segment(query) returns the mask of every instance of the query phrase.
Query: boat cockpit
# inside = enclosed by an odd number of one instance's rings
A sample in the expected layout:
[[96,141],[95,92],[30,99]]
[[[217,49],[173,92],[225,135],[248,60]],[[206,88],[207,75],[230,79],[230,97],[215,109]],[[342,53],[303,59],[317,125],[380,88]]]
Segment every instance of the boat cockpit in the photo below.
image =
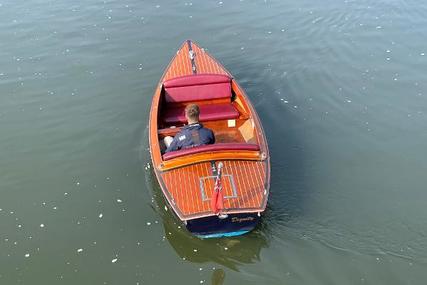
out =
[[163,160],[169,160],[177,157],[204,152],[225,150],[230,151],[237,151],[241,150],[250,151],[259,151],[259,144],[256,133],[256,128],[254,120],[249,107],[243,95],[230,76],[221,74],[194,74],[175,78],[168,80],[163,83],[159,104],[158,117],[158,138],[161,142],[165,136],[175,136],[186,122],[184,110],[186,105],[193,103],[197,104],[200,109],[200,122],[206,127],[210,129],[214,132],[216,143],[212,145],[207,145],[169,152],[163,155]]

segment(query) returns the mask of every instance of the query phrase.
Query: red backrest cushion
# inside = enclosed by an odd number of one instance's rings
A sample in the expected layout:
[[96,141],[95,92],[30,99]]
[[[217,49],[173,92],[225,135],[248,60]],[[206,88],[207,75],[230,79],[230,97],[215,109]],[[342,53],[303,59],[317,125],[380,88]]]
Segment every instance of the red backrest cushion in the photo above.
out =
[[[218,104],[200,105],[200,115],[199,119],[201,122],[210,121],[230,119],[237,119],[239,116],[239,111],[230,103],[225,104]],[[165,123],[173,124],[178,123],[186,123],[185,111],[184,107],[179,107],[177,108],[168,108],[164,109],[162,114],[162,118]]]
[[192,86],[197,85],[211,84],[220,83],[229,83],[231,82],[231,78],[227,75],[217,74],[193,74],[195,75],[190,75],[173,78],[164,82],[163,84],[165,88],[176,87]]
[[169,160],[174,158],[197,153],[208,152],[227,150],[237,151],[242,150],[259,151],[260,149],[259,145],[255,144],[245,143],[218,143],[214,144],[205,145],[194,147],[183,149],[177,151],[173,151],[163,154],[163,160]]
[[165,99],[167,103],[178,102],[184,102],[205,100],[227,98],[231,98],[231,79],[228,75],[208,74],[197,74],[195,75],[183,76],[166,81],[163,83],[165,90]]

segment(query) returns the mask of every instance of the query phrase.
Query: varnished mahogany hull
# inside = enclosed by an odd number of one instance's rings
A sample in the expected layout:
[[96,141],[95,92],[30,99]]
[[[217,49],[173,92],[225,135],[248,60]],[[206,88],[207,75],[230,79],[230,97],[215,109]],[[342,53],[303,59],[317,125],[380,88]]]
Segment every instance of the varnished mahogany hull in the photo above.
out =
[[[260,122],[255,110],[243,90],[233,78],[231,82],[233,97],[232,102],[239,112],[240,116],[236,121],[236,128],[229,128],[226,120],[215,122],[205,122],[205,126],[214,130],[217,142],[228,142],[232,136],[232,142],[242,143],[255,143],[259,145],[259,150],[255,151],[246,150],[209,152],[179,157],[164,161],[160,149],[160,139],[165,135],[174,135],[174,129],[162,123],[161,112],[164,94],[163,83],[168,80],[183,76],[189,76],[197,74],[220,74],[232,77],[230,73],[218,62],[203,49],[191,41],[186,41],[181,47],[161,78],[154,95],[150,112],[149,135],[150,152],[154,171],[165,198],[176,216],[184,223],[189,231],[199,237],[216,237],[240,235],[253,229],[260,220],[261,213],[265,210],[268,198],[270,183],[270,158],[266,139]],[[222,182],[224,198],[224,208],[221,212],[222,218],[212,211],[210,200],[214,186],[214,181],[211,164],[220,162],[224,165]],[[248,141],[246,137],[238,132],[245,127],[245,122],[250,123],[250,127],[254,129],[252,141]],[[195,56],[192,60],[188,56],[188,52],[194,52]]]

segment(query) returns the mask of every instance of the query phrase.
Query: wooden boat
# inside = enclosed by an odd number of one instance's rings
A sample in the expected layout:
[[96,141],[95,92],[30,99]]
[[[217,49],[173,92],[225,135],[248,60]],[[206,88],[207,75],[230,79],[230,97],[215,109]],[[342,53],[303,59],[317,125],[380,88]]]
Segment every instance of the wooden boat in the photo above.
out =
[[[182,45],[162,76],[154,94],[150,111],[149,132],[149,142],[153,168],[165,198],[173,211],[191,233],[202,238],[240,235],[248,232],[256,226],[267,203],[270,184],[270,161],[267,143],[259,118],[245,93],[225,68],[203,49],[190,40],[186,40]],[[186,122],[183,108],[190,103],[197,103],[200,108],[200,123],[214,131],[216,144],[204,145],[163,153],[163,137],[168,136],[175,136]]]

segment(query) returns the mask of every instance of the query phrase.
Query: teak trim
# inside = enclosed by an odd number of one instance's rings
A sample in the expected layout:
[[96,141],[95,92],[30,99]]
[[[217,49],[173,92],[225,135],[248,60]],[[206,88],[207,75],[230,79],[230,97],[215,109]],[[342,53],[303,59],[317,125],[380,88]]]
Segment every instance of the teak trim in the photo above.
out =
[[209,161],[216,160],[214,161],[223,160],[242,160],[259,161],[263,161],[266,157],[259,151],[249,151],[241,150],[237,152],[235,151],[207,152],[179,157],[169,160],[163,161],[158,165],[154,166],[160,171],[165,171],[174,169],[180,167],[186,166],[192,164]]

